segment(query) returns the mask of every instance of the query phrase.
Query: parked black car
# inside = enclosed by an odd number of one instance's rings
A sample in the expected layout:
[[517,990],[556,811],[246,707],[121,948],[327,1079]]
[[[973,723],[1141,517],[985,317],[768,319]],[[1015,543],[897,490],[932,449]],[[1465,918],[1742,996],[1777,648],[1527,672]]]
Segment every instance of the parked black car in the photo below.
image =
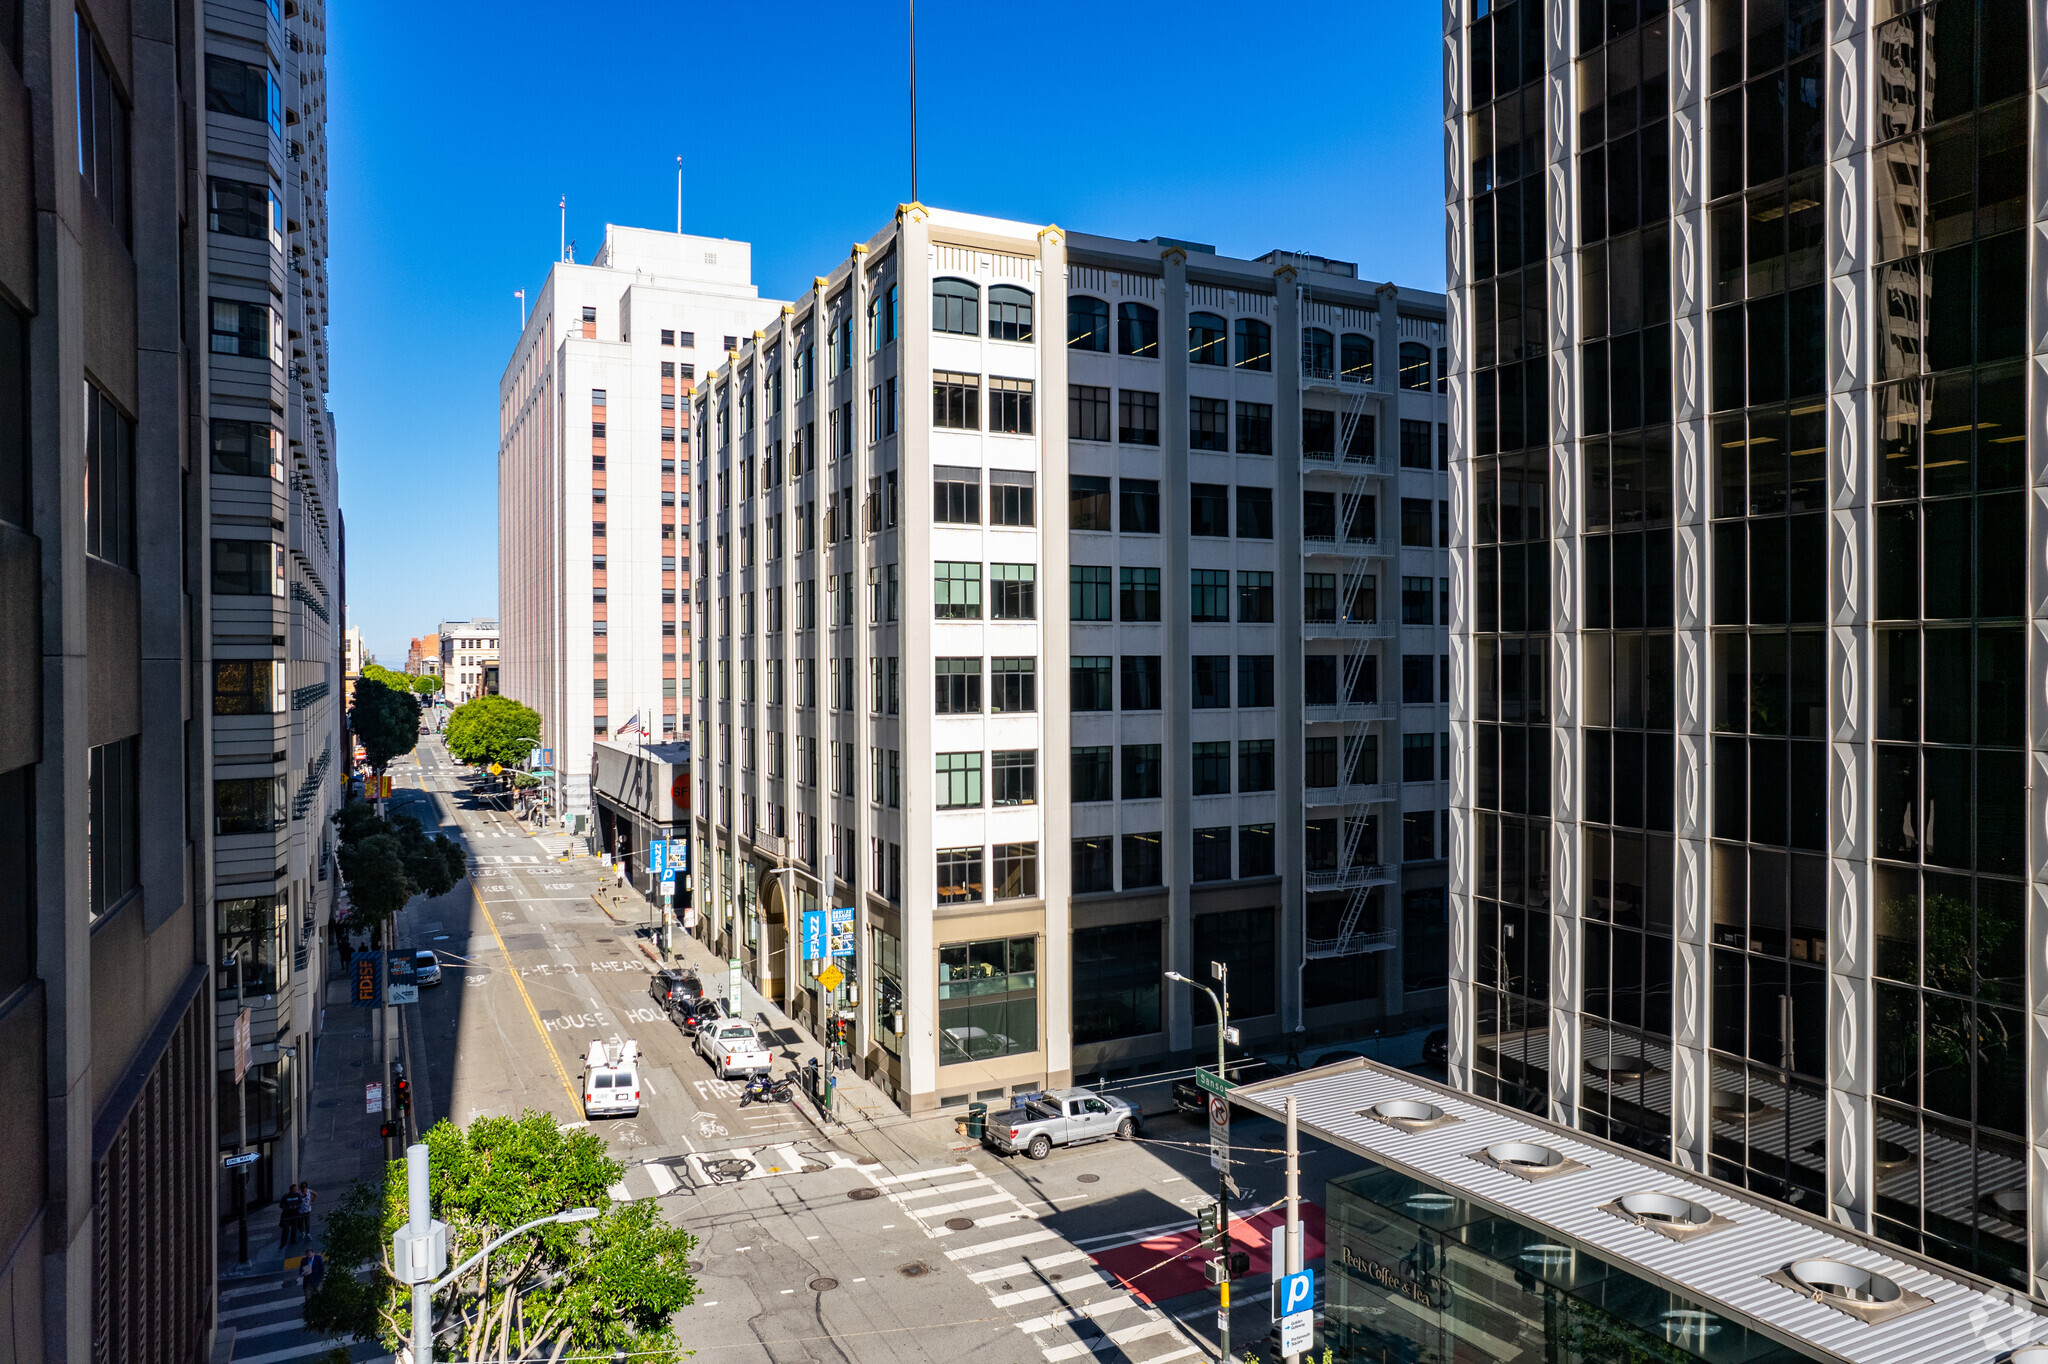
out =
[[[1183,1115],[1206,1121],[1209,1094],[1198,1086],[1194,1076],[1173,1081],[1172,1092],[1175,1109]],[[1226,1077],[1235,1084],[1245,1084],[1260,1079],[1267,1063],[1256,1057],[1226,1058],[1225,1068]]]
[[664,969],[653,972],[650,981],[650,995],[668,1017],[687,1033],[693,1033],[702,1020],[706,996],[700,978],[693,972]]

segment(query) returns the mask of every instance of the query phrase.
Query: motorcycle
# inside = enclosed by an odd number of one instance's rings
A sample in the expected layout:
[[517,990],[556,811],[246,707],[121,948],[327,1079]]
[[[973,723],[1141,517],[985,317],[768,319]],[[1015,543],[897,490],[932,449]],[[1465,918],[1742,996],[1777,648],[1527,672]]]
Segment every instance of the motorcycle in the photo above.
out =
[[792,1085],[794,1075],[777,1080],[765,1075],[756,1075],[748,1081],[739,1098],[739,1105],[743,1108],[753,1103],[793,1102]]

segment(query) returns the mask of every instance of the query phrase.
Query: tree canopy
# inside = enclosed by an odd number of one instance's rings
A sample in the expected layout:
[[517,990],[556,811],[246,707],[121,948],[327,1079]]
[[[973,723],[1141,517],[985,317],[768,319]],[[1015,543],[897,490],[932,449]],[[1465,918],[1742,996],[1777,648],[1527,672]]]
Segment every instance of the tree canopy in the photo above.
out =
[[363,677],[357,682],[350,717],[350,729],[365,751],[373,770],[381,774],[392,759],[412,751],[417,745],[419,722],[419,703],[409,691],[398,691],[372,678]]
[[364,665],[359,674],[361,678],[378,682],[396,691],[420,694],[432,694],[442,690],[442,679],[428,674],[415,675],[392,670],[373,662]]
[[[670,1317],[697,1296],[688,1260],[697,1243],[691,1234],[663,1222],[654,1200],[614,1203],[606,1191],[623,1175],[623,1165],[608,1155],[602,1139],[586,1130],[564,1130],[551,1115],[528,1110],[518,1117],[481,1117],[463,1129],[444,1119],[422,1136],[429,1160],[432,1215],[447,1224],[449,1265],[455,1268],[497,1237],[533,1219],[579,1207],[601,1209],[594,1221],[543,1226],[510,1242],[436,1295],[433,1327],[437,1355],[454,1359],[558,1360],[564,1355],[601,1358],[622,1350],[637,1362],[681,1359]],[[381,1191],[357,1180],[327,1217],[321,1243],[329,1271],[304,1310],[308,1328],[396,1349],[411,1339],[411,1290],[391,1276],[387,1248],[407,1216],[405,1164],[389,1165]]]
[[452,889],[467,872],[467,859],[462,849],[445,835],[428,835],[420,821],[409,815],[380,816],[365,802],[351,802],[335,815],[341,841],[336,854],[355,917],[351,923],[374,927],[405,906],[414,895],[440,896]]
[[464,703],[450,714],[446,727],[446,742],[451,752],[461,760],[474,764],[500,763],[508,766],[523,763],[533,745],[522,741],[541,738],[541,717],[536,711],[506,696],[485,695]]

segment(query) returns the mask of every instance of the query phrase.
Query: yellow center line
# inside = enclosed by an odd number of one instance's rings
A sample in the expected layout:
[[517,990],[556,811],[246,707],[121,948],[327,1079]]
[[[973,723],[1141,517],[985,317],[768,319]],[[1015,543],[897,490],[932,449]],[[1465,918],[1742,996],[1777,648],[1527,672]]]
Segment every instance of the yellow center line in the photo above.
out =
[[484,916],[503,957],[507,971],[542,1041],[569,1101],[572,1114],[581,1114],[581,1102],[570,1080],[545,1026],[506,947],[504,940],[494,919],[472,880],[471,885],[472,896]]

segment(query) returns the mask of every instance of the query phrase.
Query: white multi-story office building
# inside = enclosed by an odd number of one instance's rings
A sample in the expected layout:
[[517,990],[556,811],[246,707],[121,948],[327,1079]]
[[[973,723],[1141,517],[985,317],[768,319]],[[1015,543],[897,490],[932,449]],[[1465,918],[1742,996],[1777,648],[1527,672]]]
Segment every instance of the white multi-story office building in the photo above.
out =
[[500,628],[497,620],[475,618],[461,621],[443,621],[437,626],[438,662],[434,670],[443,682],[444,694],[451,705],[459,705],[483,694],[483,665],[500,659]]
[[757,297],[748,243],[613,226],[592,264],[557,262],[538,296],[501,382],[499,481],[499,574],[503,693],[538,710],[559,777],[556,807],[574,821],[588,818],[591,741],[628,727],[642,738],[674,737],[689,714],[688,606],[689,446],[688,398],[701,365],[707,368],[772,320],[782,305]]
[[[1447,529],[1442,298],[1363,281],[1349,264],[1279,251],[1252,262],[1173,240],[1124,241],[908,205],[697,391],[697,677],[696,928],[802,1018],[848,1023],[850,1051],[906,1108],[921,1109],[1123,1068],[1213,1039],[1206,1002],[1166,988],[1161,972],[1229,962],[1233,1019],[1268,1046],[1295,1029],[1354,1036],[1393,1014],[1426,1015],[1443,1003]],[[823,999],[791,933],[829,861],[858,922],[851,985]]]

